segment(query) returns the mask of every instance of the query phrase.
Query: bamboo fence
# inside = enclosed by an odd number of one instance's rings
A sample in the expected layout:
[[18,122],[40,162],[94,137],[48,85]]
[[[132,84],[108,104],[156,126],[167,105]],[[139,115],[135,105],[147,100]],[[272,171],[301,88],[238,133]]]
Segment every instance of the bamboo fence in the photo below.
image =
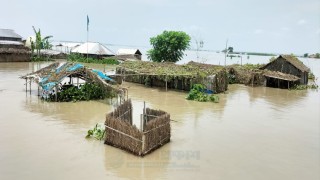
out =
[[155,110],[147,108],[143,110],[143,114],[141,115],[142,129],[140,130],[132,124],[132,105],[131,100],[127,100],[119,106],[111,113],[107,114],[105,123],[106,129],[106,133],[105,144],[111,145],[130,152],[134,154],[139,156],[143,156],[162,146],[170,141],[171,132],[170,123],[170,115],[163,111],[159,110]]

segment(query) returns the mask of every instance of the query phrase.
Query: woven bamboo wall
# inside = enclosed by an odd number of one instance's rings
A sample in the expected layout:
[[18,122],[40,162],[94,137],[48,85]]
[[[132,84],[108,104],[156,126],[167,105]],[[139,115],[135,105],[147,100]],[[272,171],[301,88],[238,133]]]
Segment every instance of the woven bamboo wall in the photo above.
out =
[[122,104],[111,113],[107,114],[105,123],[106,127],[106,136],[105,143],[131,152],[136,155],[142,156],[149,153],[154,150],[161,146],[170,141],[171,132],[170,125],[170,115],[163,111],[159,110],[155,110],[147,108],[146,111],[145,117],[148,117],[146,121],[145,127],[142,133],[136,126],[132,125],[132,104],[129,99]]

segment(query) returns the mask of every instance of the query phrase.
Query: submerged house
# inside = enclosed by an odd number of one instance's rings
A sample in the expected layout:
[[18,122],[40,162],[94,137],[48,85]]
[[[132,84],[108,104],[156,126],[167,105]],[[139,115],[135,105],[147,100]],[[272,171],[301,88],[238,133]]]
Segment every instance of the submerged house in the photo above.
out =
[[308,84],[308,74],[311,70],[306,66],[297,58],[293,56],[287,55],[280,55],[279,57],[262,67],[260,69],[264,70],[263,74],[266,78],[265,85],[269,87],[285,88],[289,88],[295,85],[303,84],[304,85]]
[[78,53],[83,55],[86,56],[93,58],[101,59],[105,57],[108,57],[116,55],[111,51],[111,50],[99,43],[89,42],[85,43],[84,43],[77,47],[75,47],[72,51],[71,49],[71,53]]
[[141,60],[142,58],[142,54],[140,50],[138,49],[119,49],[117,52],[117,57],[122,58],[130,59]]
[[164,87],[167,89],[175,89],[187,91],[191,91],[190,90],[194,84],[202,84],[206,86],[206,88],[214,93],[220,93],[226,91],[228,88],[228,79],[225,67],[213,65],[193,62],[183,65],[179,65],[172,63],[159,63],[143,61],[126,61],[116,68],[116,76],[120,76],[124,81],[136,83],[143,84],[147,86]]
[[18,34],[13,31],[15,30],[7,29],[0,29],[0,62],[23,62],[30,61],[30,54],[31,54],[30,50],[26,47],[24,45],[22,41],[22,37]]

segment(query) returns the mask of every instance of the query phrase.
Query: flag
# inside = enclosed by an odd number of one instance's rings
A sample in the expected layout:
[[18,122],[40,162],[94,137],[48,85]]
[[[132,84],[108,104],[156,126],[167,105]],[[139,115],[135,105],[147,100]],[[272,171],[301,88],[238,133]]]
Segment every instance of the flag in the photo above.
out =
[[87,31],[89,31],[89,18],[87,14]]

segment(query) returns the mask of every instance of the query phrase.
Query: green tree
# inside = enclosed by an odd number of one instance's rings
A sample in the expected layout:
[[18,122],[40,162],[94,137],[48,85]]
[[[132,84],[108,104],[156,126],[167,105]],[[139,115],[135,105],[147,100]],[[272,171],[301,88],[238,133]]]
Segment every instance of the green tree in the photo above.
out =
[[153,47],[153,49],[149,50],[147,53],[148,58],[152,61],[157,62],[165,62],[163,61],[172,62],[176,62],[182,59],[185,50],[189,48],[191,39],[189,35],[184,32],[180,31],[165,31],[161,34],[154,37],[150,38],[150,43]]
[[308,53],[306,53],[302,56],[304,57],[308,57]]
[[43,38],[42,38],[40,29],[36,30],[34,26],[32,26],[33,29],[36,37],[35,42],[31,41],[31,45],[33,44],[35,51],[36,49],[37,57],[40,57],[40,50],[43,49],[49,49],[53,46],[49,43],[49,39],[53,37],[54,36],[47,36]]

